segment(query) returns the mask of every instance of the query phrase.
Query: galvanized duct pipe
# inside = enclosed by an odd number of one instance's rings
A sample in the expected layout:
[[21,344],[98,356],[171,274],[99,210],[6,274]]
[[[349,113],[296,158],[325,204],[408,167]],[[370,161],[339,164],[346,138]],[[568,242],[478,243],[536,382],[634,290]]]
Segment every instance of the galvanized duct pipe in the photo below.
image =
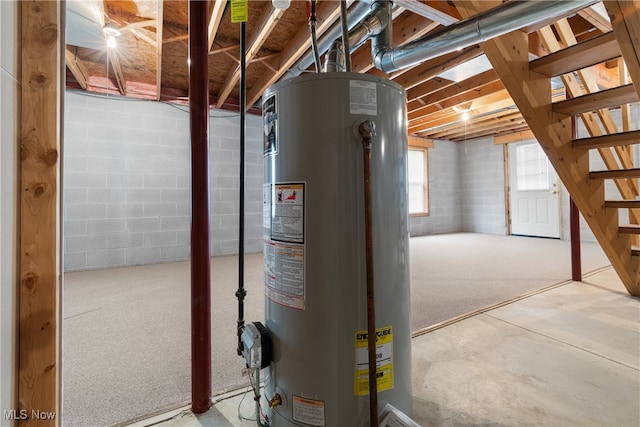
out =
[[[388,36],[374,35],[372,46],[377,43],[376,47],[372,47],[375,67],[388,73],[405,68],[505,34],[521,28],[542,23],[550,23],[562,16],[566,16],[597,2],[597,0],[547,1],[515,1],[511,0],[480,15],[466,19],[420,39],[395,48],[388,47],[387,41],[391,34],[390,26],[384,32]],[[388,0],[373,3],[373,9],[383,9],[390,15],[390,8]]]
[[366,42],[367,38],[380,34],[388,26],[391,19],[391,13],[386,7],[375,7],[370,13],[349,32],[349,43],[352,51],[356,49]]
[[[348,12],[347,17],[348,26],[352,27],[365,18],[371,9],[371,1],[357,1]],[[337,21],[321,36],[317,46],[321,56],[327,51],[335,40],[339,38],[341,34],[341,23]],[[308,52],[288,71],[287,78],[297,76],[303,73],[310,65],[314,63],[314,57],[313,52]]]

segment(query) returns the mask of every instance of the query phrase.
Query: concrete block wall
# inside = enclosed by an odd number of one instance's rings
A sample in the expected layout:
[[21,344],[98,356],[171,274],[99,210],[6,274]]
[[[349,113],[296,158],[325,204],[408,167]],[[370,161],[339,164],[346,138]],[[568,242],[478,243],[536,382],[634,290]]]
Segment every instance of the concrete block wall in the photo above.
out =
[[[189,116],[186,108],[155,102],[99,97],[68,91],[65,101],[64,180],[64,269],[69,271],[183,260],[188,259],[190,248],[190,159]],[[211,255],[237,254],[239,165],[239,115],[224,111],[212,111],[210,125],[210,191]],[[247,196],[262,195],[261,117],[247,116]],[[247,252],[261,250],[261,217],[255,202],[247,204]]]
[[462,231],[462,218],[460,193],[461,187],[460,151],[459,144],[448,141],[434,141],[434,149],[428,149],[429,208],[429,216],[410,216],[410,236],[416,236],[434,234],[458,232]]
[[506,234],[505,185],[503,150],[503,146],[494,144],[493,138],[487,138],[459,144],[460,167],[462,179],[460,196],[461,200],[462,220],[462,231],[473,232],[499,234]]

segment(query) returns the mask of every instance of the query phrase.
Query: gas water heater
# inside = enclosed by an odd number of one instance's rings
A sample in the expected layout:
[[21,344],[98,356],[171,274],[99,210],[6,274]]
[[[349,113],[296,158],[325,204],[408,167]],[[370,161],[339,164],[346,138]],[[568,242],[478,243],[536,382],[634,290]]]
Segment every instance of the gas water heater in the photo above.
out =
[[365,252],[363,144],[357,128],[364,121],[374,122],[376,132],[371,142],[371,187],[373,219],[373,246],[375,281],[375,316],[378,404],[381,411],[387,402],[410,416],[412,411],[409,275],[409,252],[406,168],[407,158],[406,97],[402,87],[388,80],[361,74],[345,72],[310,74],[283,81],[269,88],[263,95],[264,155],[263,216],[266,325],[271,341],[271,359],[264,378],[264,396],[272,401],[273,409],[267,408],[271,426],[369,426],[369,394],[367,339],[367,299],[365,281]]

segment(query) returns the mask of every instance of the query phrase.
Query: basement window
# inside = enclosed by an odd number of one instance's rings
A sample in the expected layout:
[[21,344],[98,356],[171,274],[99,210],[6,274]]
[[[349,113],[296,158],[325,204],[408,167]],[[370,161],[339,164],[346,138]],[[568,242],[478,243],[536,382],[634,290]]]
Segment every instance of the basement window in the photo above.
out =
[[425,216],[429,214],[428,193],[428,174],[427,149],[420,147],[409,147],[408,152],[408,168],[409,204],[409,214],[412,216]]

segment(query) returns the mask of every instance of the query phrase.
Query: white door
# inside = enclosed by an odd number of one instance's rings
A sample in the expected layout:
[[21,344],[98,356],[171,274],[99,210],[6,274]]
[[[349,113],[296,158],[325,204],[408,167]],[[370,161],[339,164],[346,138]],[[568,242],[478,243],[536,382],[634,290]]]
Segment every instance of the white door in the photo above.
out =
[[520,235],[560,238],[560,195],[558,179],[557,175],[539,144],[535,142],[509,144],[510,203],[511,221],[511,234]]

